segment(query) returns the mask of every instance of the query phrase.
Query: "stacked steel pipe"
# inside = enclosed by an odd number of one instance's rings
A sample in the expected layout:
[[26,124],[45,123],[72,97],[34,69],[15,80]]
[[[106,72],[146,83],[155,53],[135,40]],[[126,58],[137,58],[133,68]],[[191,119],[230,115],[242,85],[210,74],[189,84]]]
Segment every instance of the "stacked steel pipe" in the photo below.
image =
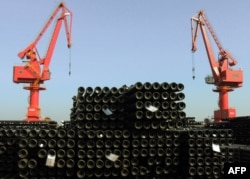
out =
[[227,146],[223,146],[223,150],[228,151],[232,156],[233,157],[232,160],[237,163],[248,163],[249,165],[250,161],[250,147],[249,145],[239,144],[232,144],[234,145]]
[[71,110],[70,121],[66,121],[62,127],[54,123],[45,123],[5,122],[0,123],[0,178],[11,178],[12,173],[7,170],[15,171],[19,178],[145,178],[185,178],[189,177],[202,178],[217,178],[222,176],[222,170],[224,162],[233,162],[232,151],[224,148],[233,144],[232,129],[192,128],[184,111],[185,107],[183,88],[183,84],[174,82],[170,83],[165,82],[161,83],[138,82],[129,87],[125,85],[119,88],[97,87],[78,88],[77,95],[73,97],[73,106]]
[[181,151],[180,157],[183,159],[180,164],[179,171],[185,173],[186,171],[186,176],[196,176],[210,178],[223,178],[223,171],[224,163],[232,163],[233,161],[232,153],[229,152],[222,147],[232,145],[233,141],[233,133],[231,129],[223,129],[219,130],[215,129],[188,129],[190,130],[181,131],[180,135],[181,135]]
[[0,177],[4,179],[11,178],[25,178],[33,176],[37,176],[38,165],[39,163],[38,161],[39,157],[37,154],[38,146],[38,142],[40,137],[44,144],[47,144],[47,140],[42,136],[38,137],[38,131],[43,131],[48,130],[51,128],[55,129],[56,123],[52,122],[39,122],[35,123],[29,122],[31,123],[16,121],[0,121],[0,162],[1,166],[0,173]]
[[[166,131],[166,129],[184,128],[186,115],[184,111],[186,105],[183,101],[185,97],[183,91],[184,85],[180,83],[160,83],[138,82],[129,87],[125,85],[119,88],[98,87],[94,88],[88,87],[87,88],[79,87],[77,95],[73,99],[73,106],[71,116],[71,120],[75,125],[78,131],[82,131],[86,138],[84,139],[86,144],[82,149],[86,153],[84,173],[89,177],[94,176],[102,176],[106,177],[115,176],[127,177],[148,176],[160,176],[169,175],[175,173],[174,166],[178,165],[179,156],[178,143],[178,139],[172,140],[172,132]],[[112,161],[109,156],[117,156],[117,160]],[[89,153],[94,155],[87,155]]]

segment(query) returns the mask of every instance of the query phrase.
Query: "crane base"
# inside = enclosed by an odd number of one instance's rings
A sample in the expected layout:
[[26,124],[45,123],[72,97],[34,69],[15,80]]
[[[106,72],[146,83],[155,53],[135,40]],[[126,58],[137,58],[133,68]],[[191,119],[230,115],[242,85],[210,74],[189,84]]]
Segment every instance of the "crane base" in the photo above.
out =
[[221,109],[214,111],[214,116],[215,122],[221,122],[222,119],[231,118],[236,117],[236,109],[232,108],[228,108],[230,109]]

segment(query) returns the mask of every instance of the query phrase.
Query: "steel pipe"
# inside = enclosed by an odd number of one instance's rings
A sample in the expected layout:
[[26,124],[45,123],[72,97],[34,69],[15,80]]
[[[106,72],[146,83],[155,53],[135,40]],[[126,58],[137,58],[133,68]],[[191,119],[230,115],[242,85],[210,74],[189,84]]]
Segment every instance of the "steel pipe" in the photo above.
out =
[[91,94],[92,98],[93,97],[100,95],[101,95],[102,89],[100,86],[98,86],[94,88],[92,93]]
[[33,169],[37,167],[37,161],[34,159],[29,159],[27,165],[28,168]]
[[160,84],[161,86],[161,88],[160,89],[164,91],[167,91],[170,87],[169,83],[165,82],[164,82]]
[[117,139],[113,141],[113,147],[116,148],[120,148],[121,146],[121,141]]
[[29,139],[28,144],[29,147],[31,148],[35,148],[37,145],[37,140],[35,139]]
[[178,83],[177,86],[177,91],[182,91],[184,89],[184,85],[182,83]]
[[144,148],[143,147],[140,151],[141,158],[142,157],[147,157],[148,155],[148,150]]
[[28,161],[28,159],[24,158],[26,159],[22,159],[18,161],[18,167],[19,169],[23,169],[27,167]]
[[152,97],[152,93],[149,91],[147,91],[143,93],[144,100],[150,100]]
[[146,90],[151,90],[152,86],[150,82],[145,82],[143,85],[143,89]]
[[85,92],[85,88],[81,86],[79,88],[78,86],[77,95],[78,96],[83,96],[84,92]]
[[205,172],[203,167],[197,167],[197,173],[199,176],[203,176]]
[[121,168],[122,164],[122,161],[119,159],[118,159],[114,161],[114,167],[117,168]]
[[68,158],[72,158],[75,157],[75,151],[72,149],[67,149],[66,154],[67,159]]
[[[24,149],[20,149],[18,152],[18,157],[22,159],[27,157],[29,153],[28,150]],[[0,152],[0,154],[3,154],[5,152]],[[0,146],[3,147],[5,146]],[[6,148],[5,149],[6,151]],[[0,150],[1,150],[1,149],[0,148]]]
[[66,141],[63,139],[59,139],[57,142],[57,147],[60,148],[64,148],[66,145]]
[[39,139],[37,145],[39,148],[45,148],[47,145],[47,140],[45,139]]
[[95,167],[95,161],[92,159],[88,159],[86,164],[87,168],[91,169]]
[[66,153],[64,149],[61,149],[57,150],[57,157],[60,158],[64,158],[66,154]]
[[130,165],[130,160],[125,158],[125,159],[122,160],[122,165],[124,168],[128,168]]
[[77,168],[82,169],[84,169],[86,167],[86,163],[85,160],[81,159],[77,161]]
[[[80,160],[81,159],[86,157],[86,150],[82,149],[81,149],[77,151],[77,156]],[[63,150],[64,151],[64,155],[65,155],[65,151]],[[60,150],[60,149],[59,148],[59,150]],[[97,149],[97,151],[98,151],[98,150]],[[98,153],[99,155],[99,152]]]
[[215,175],[219,175],[221,172],[220,168],[217,166],[213,166],[213,174]]
[[205,175],[209,176],[212,175],[212,168],[209,166],[205,166],[204,171]]
[[82,169],[77,170],[77,174],[76,172],[77,178],[85,178],[85,171]]
[[153,101],[154,100],[160,100],[161,98],[161,94],[158,92],[154,91],[152,94]]
[[197,165],[199,166],[203,166],[204,164],[204,158],[202,157],[197,157]]
[[172,110],[171,113],[172,111],[177,109],[177,103],[175,101],[171,101],[169,105],[170,110]]
[[162,148],[158,148],[157,151],[157,155],[161,157],[165,155],[165,150]]
[[177,99],[177,94],[174,92],[170,92],[169,96],[169,100],[174,101]]
[[195,148],[188,148],[188,152],[189,156],[194,157],[196,155],[196,151]]
[[47,155],[47,150],[43,149],[39,149],[37,155],[39,158],[45,158]]
[[154,113],[150,111],[146,111],[145,116],[147,119],[151,119],[154,118]]
[[191,147],[195,147],[196,144],[195,139],[188,139],[188,146]]
[[187,105],[183,102],[178,102],[177,105],[177,109],[180,110],[184,110],[186,106]]
[[55,148],[57,144],[56,140],[54,139],[49,139],[48,142],[48,147],[51,148]]
[[195,157],[189,157],[188,160],[188,164],[191,166],[196,166],[196,162],[197,164],[196,159]]
[[102,140],[97,140],[96,143],[96,148],[103,148],[105,144],[106,143]]
[[191,176],[195,176],[197,173],[197,171],[195,167],[190,167],[189,169],[189,173]]
[[147,164],[150,166],[154,166],[155,164],[155,158],[151,157],[150,156],[147,160]]
[[51,138],[55,138],[57,135],[57,130],[53,129],[50,129],[48,132],[48,137]]
[[165,160],[165,165],[167,166],[171,166],[172,164],[172,158],[168,157],[166,157]]
[[183,122],[180,120],[176,121],[176,124],[175,125],[177,129],[179,129],[183,128]]
[[164,100],[163,103],[165,100],[169,100],[171,98],[169,97],[170,95],[167,91],[163,91],[162,93],[161,91],[161,99]]
[[138,176],[139,174],[139,168],[134,166],[131,168],[131,174],[134,176]]
[[131,165],[134,166],[138,166],[139,162],[139,159],[137,158],[132,158],[131,161]]
[[175,100],[180,100],[180,101],[185,99],[185,94],[181,92],[182,93],[177,93],[177,99]]
[[127,177],[129,175],[129,171],[128,168],[122,168],[121,171],[121,176],[123,177]]
[[144,113],[141,111],[136,111],[135,117],[137,118],[135,119],[142,119],[144,117]]
[[97,159],[96,162],[96,168],[98,168],[99,169],[104,167],[104,161],[101,159]]
[[113,162],[107,159],[106,159],[104,163],[105,164],[105,168],[107,168],[108,169],[113,167]]
[[204,146],[203,143],[203,139],[202,138],[198,138],[197,140],[196,138],[196,146],[199,147],[203,147]]
[[34,129],[31,129],[28,133],[29,137],[34,138],[38,136],[38,131]]
[[[28,131],[25,129],[21,129],[19,132],[19,136],[22,138],[26,138],[28,135]],[[12,131],[10,130],[6,131],[5,130],[5,135],[11,137],[12,133]]]
[[132,156],[136,158],[140,156],[140,151],[137,149],[132,149]]
[[66,162],[65,161],[64,159],[58,159],[56,162],[56,167],[59,168],[63,168],[64,167]]

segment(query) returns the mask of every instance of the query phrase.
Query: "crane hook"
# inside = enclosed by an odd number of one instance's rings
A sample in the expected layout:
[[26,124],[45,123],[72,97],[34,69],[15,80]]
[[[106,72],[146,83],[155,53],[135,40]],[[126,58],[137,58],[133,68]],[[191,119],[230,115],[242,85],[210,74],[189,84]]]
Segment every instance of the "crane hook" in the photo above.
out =
[[192,53],[192,75],[193,81],[195,78],[195,64],[194,53]]

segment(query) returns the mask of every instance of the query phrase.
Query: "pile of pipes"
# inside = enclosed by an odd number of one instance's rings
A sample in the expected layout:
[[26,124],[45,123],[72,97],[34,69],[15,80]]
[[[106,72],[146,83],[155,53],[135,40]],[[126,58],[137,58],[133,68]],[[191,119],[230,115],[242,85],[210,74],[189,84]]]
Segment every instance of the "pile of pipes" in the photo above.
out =
[[239,163],[249,164],[250,162],[250,147],[249,145],[239,144],[232,144],[234,145],[227,146],[223,146],[223,149],[228,151],[232,154],[233,160],[234,162]]
[[[41,158],[41,151],[46,155],[50,149],[56,150],[56,146],[52,144],[57,142],[57,137],[51,135],[53,130],[56,135],[57,133],[57,123],[53,122],[31,122],[9,121],[0,121],[0,126],[0,178],[6,179],[11,178],[28,178],[42,176],[48,176],[46,172],[51,169],[45,166],[45,162]],[[43,171],[46,171],[44,174]]]
[[171,175],[175,173],[173,162],[177,166],[178,156],[178,146],[175,146],[175,140],[172,140],[172,132],[166,131],[168,129],[184,128],[186,115],[184,111],[185,107],[183,100],[185,96],[183,92],[184,85],[180,83],[169,83],[165,82],[161,83],[138,82],[129,87],[125,85],[119,88],[114,87],[110,88],[106,87],[87,88],[79,87],[77,95],[73,99],[74,101],[71,116],[71,120],[75,125],[78,130],[82,130],[86,132],[86,136],[85,140],[87,143],[83,150],[87,153],[85,161],[86,161],[85,171],[87,176],[101,177],[102,176],[107,177],[116,176],[128,177],[147,176],[149,177]]
[[237,144],[250,145],[250,131],[249,133],[250,125],[250,116],[238,116],[239,117],[221,119],[223,120],[219,123],[209,123],[207,127],[207,128],[218,129],[232,129],[234,133],[234,137],[235,139],[234,143]]
[[165,82],[161,83],[144,83],[138,82],[129,87],[125,85],[119,88],[96,87],[96,88],[86,87],[88,88],[79,87],[77,95],[73,97],[73,106],[71,114],[71,122],[76,125],[77,130],[83,130],[86,134],[86,144],[83,149],[86,153],[84,170],[87,177],[124,177],[133,178],[140,177],[159,178],[183,176],[205,176],[215,178],[219,178],[223,172],[223,166],[224,162],[231,162],[231,156],[226,153],[222,155],[220,151],[213,150],[212,146],[229,145],[233,144],[232,131],[227,129],[221,130],[217,134],[216,130],[198,130],[189,129],[185,112],[184,93],[183,94],[184,85],[180,83],[169,83]]
[[20,123],[14,122],[0,123],[0,178],[6,178],[129,178],[185,178],[190,177],[199,178],[222,178],[224,163],[230,163],[234,161],[232,150],[224,148],[233,144],[233,133],[231,129],[193,128],[187,123],[188,119],[184,111],[185,107],[183,90],[184,86],[180,83],[160,83],[138,82],[129,87],[125,85],[119,88],[114,87],[110,88],[106,87],[87,88],[79,87],[77,95],[73,97],[73,106],[71,110],[70,121],[66,122],[61,126],[50,123],[38,125],[24,122]]
[[94,88],[90,87],[85,88],[79,87],[77,96],[73,97],[74,102],[71,114],[71,121],[79,126],[80,125],[85,125],[78,128],[88,129],[89,125],[99,123],[106,125],[109,123],[115,123],[119,122],[128,127],[135,129],[157,129],[159,128],[163,129],[182,128],[185,124],[186,115],[184,111],[186,106],[183,101],[185,97],[183,92],[184,86],[182,83],[169,83],[165,82],[160,84],[156,82],[154,83],[145,82],[144,84],[138,82],[129,87],[125,85],[120,88],[112,87],[113,88],[103,87],[104,88],[98,87]]
[[224,168],[225,163],[234,163],[233,154],[231,151],[224,148],[226,146],[231,146],[233,143],[233,131],[230,129],[209,129],[201,128],[199,129],[195,129],[179,130],[180,146],[180,157],[182,160],[180,161],[178,170],[185,176],[191,176],[196,177],[198,176],[202,178],[202,176],[206,178],[223,178]]

